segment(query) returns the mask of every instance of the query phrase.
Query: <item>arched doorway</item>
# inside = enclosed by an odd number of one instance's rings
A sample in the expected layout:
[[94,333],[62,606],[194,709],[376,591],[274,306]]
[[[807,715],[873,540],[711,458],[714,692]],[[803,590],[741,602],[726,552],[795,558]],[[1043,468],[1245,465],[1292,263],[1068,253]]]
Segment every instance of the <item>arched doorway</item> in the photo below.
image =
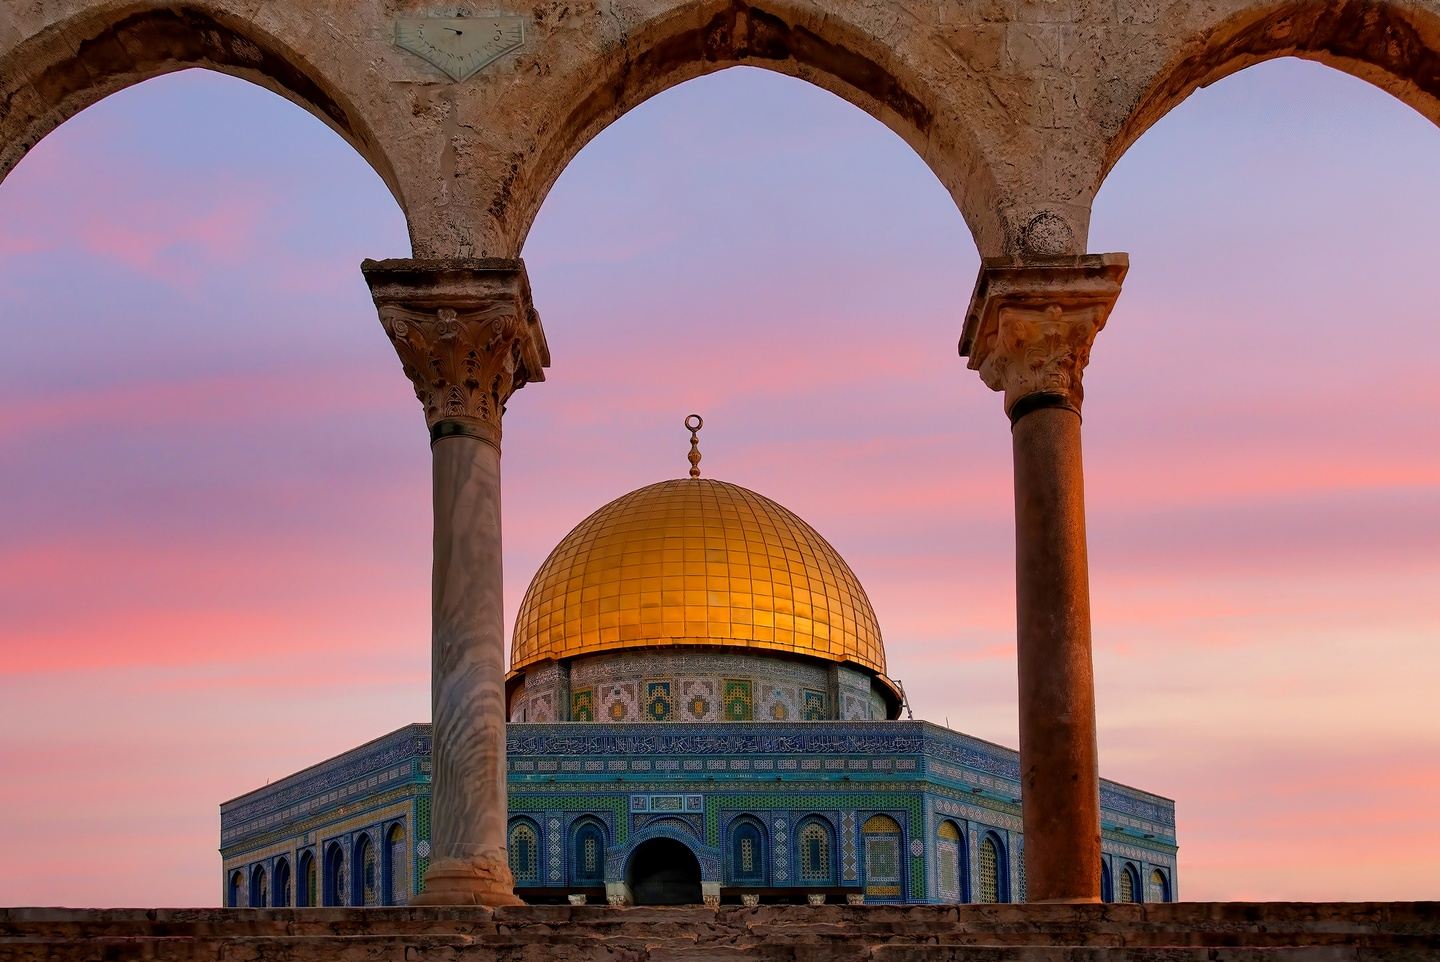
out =
[[691,850],[681,842],[667,838],[655,838],[640,845],[631,856],[627,878],[636,905],[674,905],[699,904],[702,900],[700,869],[698,860]]

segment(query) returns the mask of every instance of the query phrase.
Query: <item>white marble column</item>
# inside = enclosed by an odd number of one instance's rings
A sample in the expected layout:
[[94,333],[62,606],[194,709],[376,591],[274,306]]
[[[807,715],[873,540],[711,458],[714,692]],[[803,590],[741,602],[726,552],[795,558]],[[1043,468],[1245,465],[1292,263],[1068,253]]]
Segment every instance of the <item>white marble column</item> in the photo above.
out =
[[529,380],[542,380],[548,352],[521,261],[492,260],[366,261],[363,268],[383,324],[424,407],[431,438],[433,473],[432,669],[433,761],[430,865],[417,904],[517,904],[506,850],[507,817],[500,471],[501,420],[507,398]]
[[1020,754],[1025,862],[1029,901],[1099,902],[1100,838],[1098,775],[1081,439],[1082,374],[1096,333],[1104,326],[1129,265],[1124,253],[1029,261],[988,260],[983,264],[959,349],[990,388],[1004,393],[1005,410],[1011,421],[1015,495],[1017,634]]

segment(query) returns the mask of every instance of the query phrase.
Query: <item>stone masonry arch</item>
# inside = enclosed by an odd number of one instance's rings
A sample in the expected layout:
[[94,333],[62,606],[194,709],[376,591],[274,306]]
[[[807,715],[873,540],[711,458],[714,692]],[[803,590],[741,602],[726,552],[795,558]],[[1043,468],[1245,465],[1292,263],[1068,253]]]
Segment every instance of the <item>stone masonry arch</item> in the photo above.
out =
[[894,131],[921,156],[952,196],[980,244],[997,244],[1004,231],[995,201],[996,187],[969,116],[955,105],[967,77],[951,74],[940,85],[926,73],[944,60],[932,49],[933,39],[915,35],[898,45],[861,20],[870,9],[853,10],[850,2],[820,3],[806,0],[689,0],[667,5],[555,77],[538,112],[542,121],[515,151],[490,207],[516,256],[549,189],[577,153],[605,128],[645,100],[692,79],[741,65],[766,69],[810,82],[850,102]]
[[1197,90],[1255,64],[1280,57],[1295,57],[1321,63],[1366,81],[1386,91],[1440,126],[1440,12],[1434,4],[1405,3],[1383,0],[1284,0],[1255,4],[1225,4],[1218,18],[1210,12],[1216,4],[1192,3],[1181,6],[1186,14],[1164,32],[1170,46],[1167,58],[1156,71],[1132,75],[1131,96],[1117,105],[1125,114],[1103,147],[1101,177],[1105,176],[1127,149],[1161,118]]
[[[106,1],[33,4],[53,14],[28,25],[0,20],[0,182],[35,144],[64,121],[111,94],[151,78],[189,68],[206,68],[250,81],[295,102],[341,135],[372,167],[404,207],[400,181],[386,144],[362,106],[334,78],[352,65],[328,61],[319,48],[303,52],[283,37],[308,37],[309,32],[289,29],[284,11],[272,11],[268,28],[249,17],[251,5],[203,0],[181,4]],[[18,40],[5,35],[18,27],[25,31]]]

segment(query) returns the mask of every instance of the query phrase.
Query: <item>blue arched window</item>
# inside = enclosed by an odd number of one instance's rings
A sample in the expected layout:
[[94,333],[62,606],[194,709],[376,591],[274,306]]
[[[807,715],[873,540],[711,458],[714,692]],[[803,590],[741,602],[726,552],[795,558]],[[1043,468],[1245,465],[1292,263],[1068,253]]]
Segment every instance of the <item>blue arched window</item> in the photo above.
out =
[[737,883],[757,885],[765,885],[766,875],[767,850],[763,828],[755,819],[743,818],[734,823],[731,830],[730,861],[730,871],[732,880]]
[[1103,902],[1113,902],[1114,898],[1112,878],[1108,863],[1102,860],[1101,867],[1101,898]]
[[571,859],[572,873],[572,884],[579,886],[599,886],[604,884],[606,842],[603,828],[592,820],[586,820],[577,824],[573,831]]
[[323,891],[323,903],[327,906],[342,906],[346,904],[345,859],[343,848],[337,843],[331,843],[327,848],[325,857]]
[[273,904],[278,907],[289,907],[292,903],[292,878],[289,860],[283,857],[277,860],[275,866],[273,890]]
[[1132,864],[1127,862],[1122,868],[1119,879],[1119,903],[1136,903],[1140,901],[1140,890],[1138,873]]
[[227,892],[227,906],[234,908],[241,906],[241,898],[244,887],[244,881],[243,874],[239,871],[235,871],[230,875]]
[[979,844],[975,898],[977,902],[986,903],[1007,902],[1009,897],[1008,861],[1004,843],[996,833],[988,832],[982,838]]
[[1146,901],[1158,903],[1168,902],[1171,900],[1168,879],[1163,869],[1155,868],[1151,872],[1147,882]]
[[352,904],[358,906],[375,906],[380,904],[379,858],[368,832],[362,832],[358,836],[354,846],[352,865],[353,886],[352,897]]
[[267,873],[262,865],[256,865],[251,869],[250,893],[249,906],[254,907],[267,907],[269,903],[269,890]]
[[313,853],[307,850],[300,856],[298,878],[297,906],[306,907],[316,906],[318,894],[316,864]]
[[517,819],[511,823],[508,839],[508,858],[512,874],[517,884],[537,882],[539,873],[539,834],[534,824],[527,819]]
[[956,822],[946,819],[938,826],[936,834],[936,852],[938,893],[941,901],[957,903],[965,900],[967,866],[964,837]]
[[811,817],[801,823],[796,835],[798,874],[801,882],[807,884],[830,884],[834,879],[833,839],[829,824],[818,817]]
[[383,905],[402,905],[408,903],[409,883],[409,866],[405,830],[401,823],[397,822],[392,824],[386,834],[383,852],[383,870],[384,892]]

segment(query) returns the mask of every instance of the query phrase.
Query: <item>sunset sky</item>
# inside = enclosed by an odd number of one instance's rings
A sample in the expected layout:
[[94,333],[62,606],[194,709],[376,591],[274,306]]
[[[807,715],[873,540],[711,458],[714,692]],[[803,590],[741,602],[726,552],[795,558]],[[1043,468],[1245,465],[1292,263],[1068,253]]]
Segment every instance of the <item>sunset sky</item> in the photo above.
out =
[[[6,826],[0,904],[203,905],[220,901],[219,802],[428,715],[429,459],[422,413],[369,304],[359,260],[409,254],[402,213],[379,179],[339,137],[296,106],[239,80],[191,70],[116,93],[45,138],[0,187],[0,820]],[[1257,66],[1198,93],[1140,139],[1111,174],[1097,202],[1089,250],[1129,252],[1132,270],[1086,375],[1085,446],[1102,774],[1176,799],[1183,899],[1415,899],[1440,897],[1440,408],[1439,130],[1384,92],[1314,64],[1284,61]],[[849,104],[802,81],[736,68],[668,91],[628,114],[583,150],[550,193],[524,252],[554,358],[547,380],[514,396],[504,423],[507,614],[550,548],[593,508],[633,488],[686,471],[685,414],[703,413],[704,473],[755,488],[804,516],[846,557],[868,590],[916,716],[1012,746],[1017,743],[1010,445],[1002,406],[954,349],[979,261],[966,225],[933,174],[897,136]]]

